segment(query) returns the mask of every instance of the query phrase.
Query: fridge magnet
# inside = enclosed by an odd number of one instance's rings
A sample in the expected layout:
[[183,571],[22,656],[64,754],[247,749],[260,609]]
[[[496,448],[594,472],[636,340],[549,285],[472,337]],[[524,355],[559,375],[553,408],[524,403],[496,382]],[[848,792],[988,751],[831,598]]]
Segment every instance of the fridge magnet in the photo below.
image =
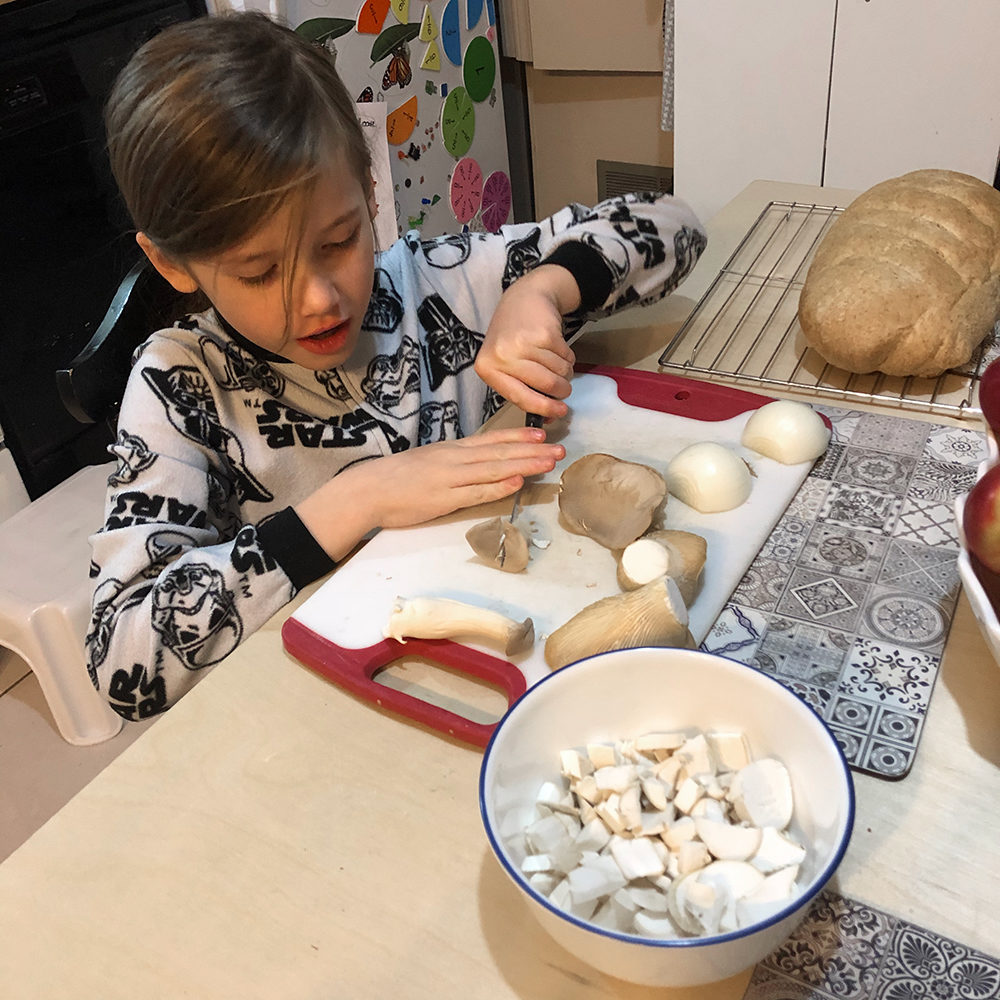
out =
[[425,4],[423,15],[421,21],[419,35],[419,39],[424,42],[432,41],[438,37],[438,32],[436,24],[430,8],[429,4]]
[[494,0],[485,0],[486,4],[488,23],[492,28],[495,25],[496,19]]
[[484,0],[467,0],[467,27],[470,31],[474,29],[478,23],[482,15],[484,3]]
[[461,44],[461,33],[459,19],[459,0],[448,0],[441,19],[441,29],[442,45],[446,56],[453,65],[460,66],[462,61]]
[[366,86],[356,99],[356,103],[370,103],[374,101],[374,94],[372,86]]
[[476,36],[468,43],[463,64],[463,79],[467,92],[473,101],[480,102],[489,96],[494,84],[496,72],[496,60],[492,44],[484,36]]
[[358,33],[377,34],[381,31],[388,13],[390,0],[363,0],[356,22]]
[[397,20],[403,24],[408,24],[409,0],[390,0],[390,8]]
[[428,43],[419,68],[430,71],[440,71],[442,65],[440,51],[436,41],[432,40]]
[[425,92],[429,95],[433,95],[437,94],[437,85],[430,79],[425,80]]
[[482,221],[484,226],[489,232],[496,233],[507,220],[512,202],[512,192],[510,179],[504,171],[498,170],[488,175],[483,183],[482,190]]
[[410,137],[417,122],[417,98],[414,94],[410,99],[388,114],[386,120],[386,131],[388,142],[394,145],[403,145]]
[[382,91],[388,91],[396,84],[402,89],[412,81],[412,72],[409,61],[409,46],[404,42],[392,50],[388,66],[383,75],[382,84]]
[[468,152],[475,132],[475,110],[473,101],[464,87],[457,86],[452,88],[445,99],[441,116],[441,127],[444,146],[448,153],[458,160]]
[[458,161],[452,174],[450,185],[450,201],[452,210],[458,222],[467,223],[478,211],[482,203],[483,187],[483,176],[482,169],[474,158],[466,156]]
[[346,34],[355,27],[356,22],[350,19],[321,17],[305,20],[294,29],[296,33],[320,45],[324,45]]
[[373,43],[370,55],[372,65],[381,61],[391,54],[398,48],[416,38],[420,27],[417,23],[393,25],[381,32]]

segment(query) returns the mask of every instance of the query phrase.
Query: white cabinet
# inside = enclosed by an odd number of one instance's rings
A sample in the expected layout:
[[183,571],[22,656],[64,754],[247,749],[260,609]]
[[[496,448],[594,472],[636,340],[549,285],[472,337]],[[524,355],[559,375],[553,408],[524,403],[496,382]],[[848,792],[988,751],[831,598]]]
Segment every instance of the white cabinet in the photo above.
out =
[[1000,30],[1000,4],[993,0],[956,0],[948,4],[912,0],[675,0],[675,189],[706,220],[754,179],[782,180],[859,189],[915,168],[942,167],[963,171],[993,183],[1000,146],[1000,61],[995,58]]
[[831,80],[831,95],[824,185],[864,189],[879,181],[920,167],[943,167],[961,171],[993,183],[1000,141],[1000,4],[995,0],[954,0],[946,4],[916,0],[839,0]]

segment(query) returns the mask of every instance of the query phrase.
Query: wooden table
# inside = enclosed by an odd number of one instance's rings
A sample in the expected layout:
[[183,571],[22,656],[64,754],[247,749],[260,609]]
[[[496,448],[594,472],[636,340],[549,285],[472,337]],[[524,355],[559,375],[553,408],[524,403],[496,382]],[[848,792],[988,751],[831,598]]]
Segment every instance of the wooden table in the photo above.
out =
[[[563,951],[537,926],[489,851],[478,813],[477,783],[481,754],[371,708],[305,669],[283,652],[279,630],[292,605],[243,644],[0,867],[0,992],[4,997],[169,1000],[387,998],[566,1000],[588,997],[649,998],[660,993],[601,976]],[[832,888],[975,948],[997,954],[1000,929],[1000,677],[963,596],[959,604],[914,766],[902,782],[856,776],[858,808],[853,840]],[[580,357],[655,369],[659,350],[770,199],[849,201],[852,193],[755,182],[710,223],[710,248],[682,291],[652,310],[620,321],[622,337],[597,349],[594,335],[581,342]],[[718,985],[669,993],[680,1000],[739,1000],[750,971]]]

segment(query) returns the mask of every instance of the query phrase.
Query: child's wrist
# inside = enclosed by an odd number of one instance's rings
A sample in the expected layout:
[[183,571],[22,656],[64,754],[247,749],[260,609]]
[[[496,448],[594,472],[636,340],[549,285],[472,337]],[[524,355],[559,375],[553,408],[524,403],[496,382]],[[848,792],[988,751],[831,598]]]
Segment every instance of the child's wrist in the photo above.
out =
[[339,474],[294,506],[297,515],[316,541],[333,560],[339,561],[346,557],[367,534],[379,525],[374,509],[374,495],[353,483],[355,470],[363,469],[363,465]]
[[573,312],[579,307],[581,300],[581,292],[575,276],[569,269],[558,263],[551,263],[543,261],[520,280],[529,279],[536,289],[547,295],[562,316]]

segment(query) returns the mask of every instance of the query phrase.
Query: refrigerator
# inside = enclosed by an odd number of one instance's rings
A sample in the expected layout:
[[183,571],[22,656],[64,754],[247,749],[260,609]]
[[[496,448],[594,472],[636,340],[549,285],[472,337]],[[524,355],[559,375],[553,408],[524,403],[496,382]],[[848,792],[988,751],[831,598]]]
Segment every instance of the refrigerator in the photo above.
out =
[[377,235],[383,247],[411,229],[426,237],[466,231],[496,231],[505,222],[514,221],[495,0],[240,0],[218,0],[209,6],[217,13],[225,9],[260,9],[327,49],[354,100],[372,150],[378,207]]

